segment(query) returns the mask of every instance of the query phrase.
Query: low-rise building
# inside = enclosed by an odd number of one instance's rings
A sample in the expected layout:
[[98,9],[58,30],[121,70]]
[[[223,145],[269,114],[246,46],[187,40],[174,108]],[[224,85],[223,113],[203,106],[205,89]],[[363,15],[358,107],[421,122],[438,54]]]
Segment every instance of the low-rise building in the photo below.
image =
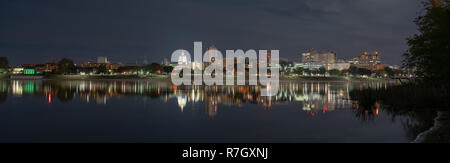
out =
[[339,62],[335,63],[332,63],[328,65],[327,70],[334,70],[332,69],[338,70],[340,71],[349,69],[351,65],[350,63],[344,62]]
[[321,62],[308,62],[306,63],[302,63],[296,64],[294,65],[294,69],[298,68],[299,67],[304,68],[302,69],[314,70],[318,70],[323,67],[325,67],[323,63]]

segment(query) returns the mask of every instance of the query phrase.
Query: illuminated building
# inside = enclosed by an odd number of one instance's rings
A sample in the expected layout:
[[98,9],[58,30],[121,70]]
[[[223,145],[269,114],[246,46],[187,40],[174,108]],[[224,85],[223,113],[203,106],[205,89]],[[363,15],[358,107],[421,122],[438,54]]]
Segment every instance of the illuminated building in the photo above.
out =
[[36,74],[35,69],[31,68],[26,68],[25,70],[24,68],[23,74],[28,75],[35,75]]
[[316,50],[312,49],[313,50],[308,51],[310,52],[302,53],[301,60],[302,63],[315,62],[319,62],[319,54]]
[[23,74],[24,68],[20,67],[16,67],[18,68],[13,68],[12,70],[12,74]]
[[369,69],[370,70],[374,69],[376,65],[381,63],[380,60],[379,56],[379,52],[377,51],[376,51],[373,53],[363,52],[361,55],[350,60],[349,63],[350,63],[355,66],[361,68]]
[[386,64],[378,64],[374,66],[373,70],[375,71],[384,70],[386,68],[390,66]]
[[80,64],[80,67],[83,68],[98,68],[102,66],[105,66],[107,70],[115,70],[119,69],[120,65],[116,64],[114,64],[110,63],[106,57],[98,57],[97,60],[97,62],[90,61],[83,63]]
[[343,61],[337,61],[339,62],[329,64],[327,68],[327,70],[334,70],[332,69],[338,70],[340,71],[349,69],[351,65],[350,63],[347,63]]
[[335,63],[336,61],[336,54],[333,52],[324,52],[320,53],[313,49],[311,51],[304,53],[302,53],[302,57],[301,61],[302,63],[315,62],[321,62],[324,64],[328,64]]
[[309,62],[305,63],[301,63],[294,65],[294,69],[300,67],[304,69],[312,70],[316,70],[321,69],[319,68],[326,66],[321,62]]
[[107,57],[101,56],[99,57],[97,57],[97,63],[99,63],[104,64],[109,63]]
[[317,68],[323,67],[327,70],[328,70],[332,69],[328,67],[333,66],[337,66],[332,64],[336,63],[336,53],[332,52],[324,52],[320,53],[317,51],[313,49],[308,52],[304,53],[302,53],[301,64],[297,66],[301,66],[304,68],[312,70],[315,69],[319,69]]

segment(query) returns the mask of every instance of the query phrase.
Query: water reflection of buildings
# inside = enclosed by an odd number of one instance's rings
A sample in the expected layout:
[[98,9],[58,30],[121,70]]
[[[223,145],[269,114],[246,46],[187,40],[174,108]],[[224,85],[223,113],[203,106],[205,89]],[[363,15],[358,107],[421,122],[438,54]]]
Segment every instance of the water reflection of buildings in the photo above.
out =
[[[87,81],[48,81],[44,80],[40,81],[20,81],[13,80],[9,81],[0,81],[0,84],[2,92],[9,92],[16,96],[40,95],[44,97],[49,103],[53,103],[55,97],[62,102],[70,101],[75,98],[79,98],[89,103],[94,102],[97,104],[107,104],[110,99],[115,97],[120,98],[124,96],[143,96],[155,99],[160,99],[163,103],[167,103],[172,99],[176,100],[181,112],[190,104],[194,105],[201,104],[205,105],[205,113],[209,116],[213,116],[217,115],[220,105],[235,107],[240,107],[246,104],[254,104],[259,105],[266,109],[270,109],[275,105],[284,104],[299,105],[298,107],[312,115],[316,115],[344,108],[350,108],[351,104],[348,93],[350,89],[355,86],[365,86],[363,85],[356,85],[344,82],[337,83],[319,82],[305,82],[281,83],[279,92],[276,96],[270,97],[260,96],[260,87],[256,86],[175,86],[168,82],[163,82],[132,80],[121,80],[101,81],[97,80]],[[382,85],[375,85],[378,87],[384,86]]]

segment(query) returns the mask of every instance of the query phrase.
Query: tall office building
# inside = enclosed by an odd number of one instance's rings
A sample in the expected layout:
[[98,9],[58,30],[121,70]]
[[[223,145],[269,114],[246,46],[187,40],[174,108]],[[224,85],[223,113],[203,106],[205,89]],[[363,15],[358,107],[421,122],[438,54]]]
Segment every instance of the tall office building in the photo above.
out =
[[109,63],[107,59],[107,57],[99,56],[101,57],[97,57],[97,63],[100,63],[104,64]]
[[302,63],[315,62],[319,62],[319,53],[315,50],[313,49],[307,52],[303,53],[302,52],[301,61]]

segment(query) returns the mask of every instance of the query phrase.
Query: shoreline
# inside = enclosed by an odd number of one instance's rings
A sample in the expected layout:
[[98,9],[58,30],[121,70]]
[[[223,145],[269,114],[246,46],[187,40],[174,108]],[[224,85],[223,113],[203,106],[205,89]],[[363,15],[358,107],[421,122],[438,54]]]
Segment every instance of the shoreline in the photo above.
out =
[[437,115],[434,119],[434,122],[432,127],[427,130],[424,131],[417,135],[416,139],[411,142],[412,143],[422,143],[426,140],[427,136],[434,132],[442,125],[439,121],[439,120],[443,114],[443,113],[439,111],[438,110]]
[[[2,76],[4,77],[0,77],[0,80],[140,80],[161,81],[169,81],[171,80],[170,76],[161,76],[157,77],[151,76],[147,77],[133,76],[135,75],[125,76],[85,76],[75,75],[73,76],[44,76],[41,78],[17,78],[11,79],[13,78]],[[394,82],[396,79],[384,78],[359,78],[337,77],[296,77],[292,78],[288,77],[280,77],[279,81],[280,83],[289,82],[296,82],[300,81],[305,82],[360,82],[379,81]],[[248,81],[248,79],[245,80]]]
[[450,112],[448,111],[438,111],[438,115],[434,120],[434,124],[430,129],[425,131],[418,136],[415,143],[449,143],[450,141]]

